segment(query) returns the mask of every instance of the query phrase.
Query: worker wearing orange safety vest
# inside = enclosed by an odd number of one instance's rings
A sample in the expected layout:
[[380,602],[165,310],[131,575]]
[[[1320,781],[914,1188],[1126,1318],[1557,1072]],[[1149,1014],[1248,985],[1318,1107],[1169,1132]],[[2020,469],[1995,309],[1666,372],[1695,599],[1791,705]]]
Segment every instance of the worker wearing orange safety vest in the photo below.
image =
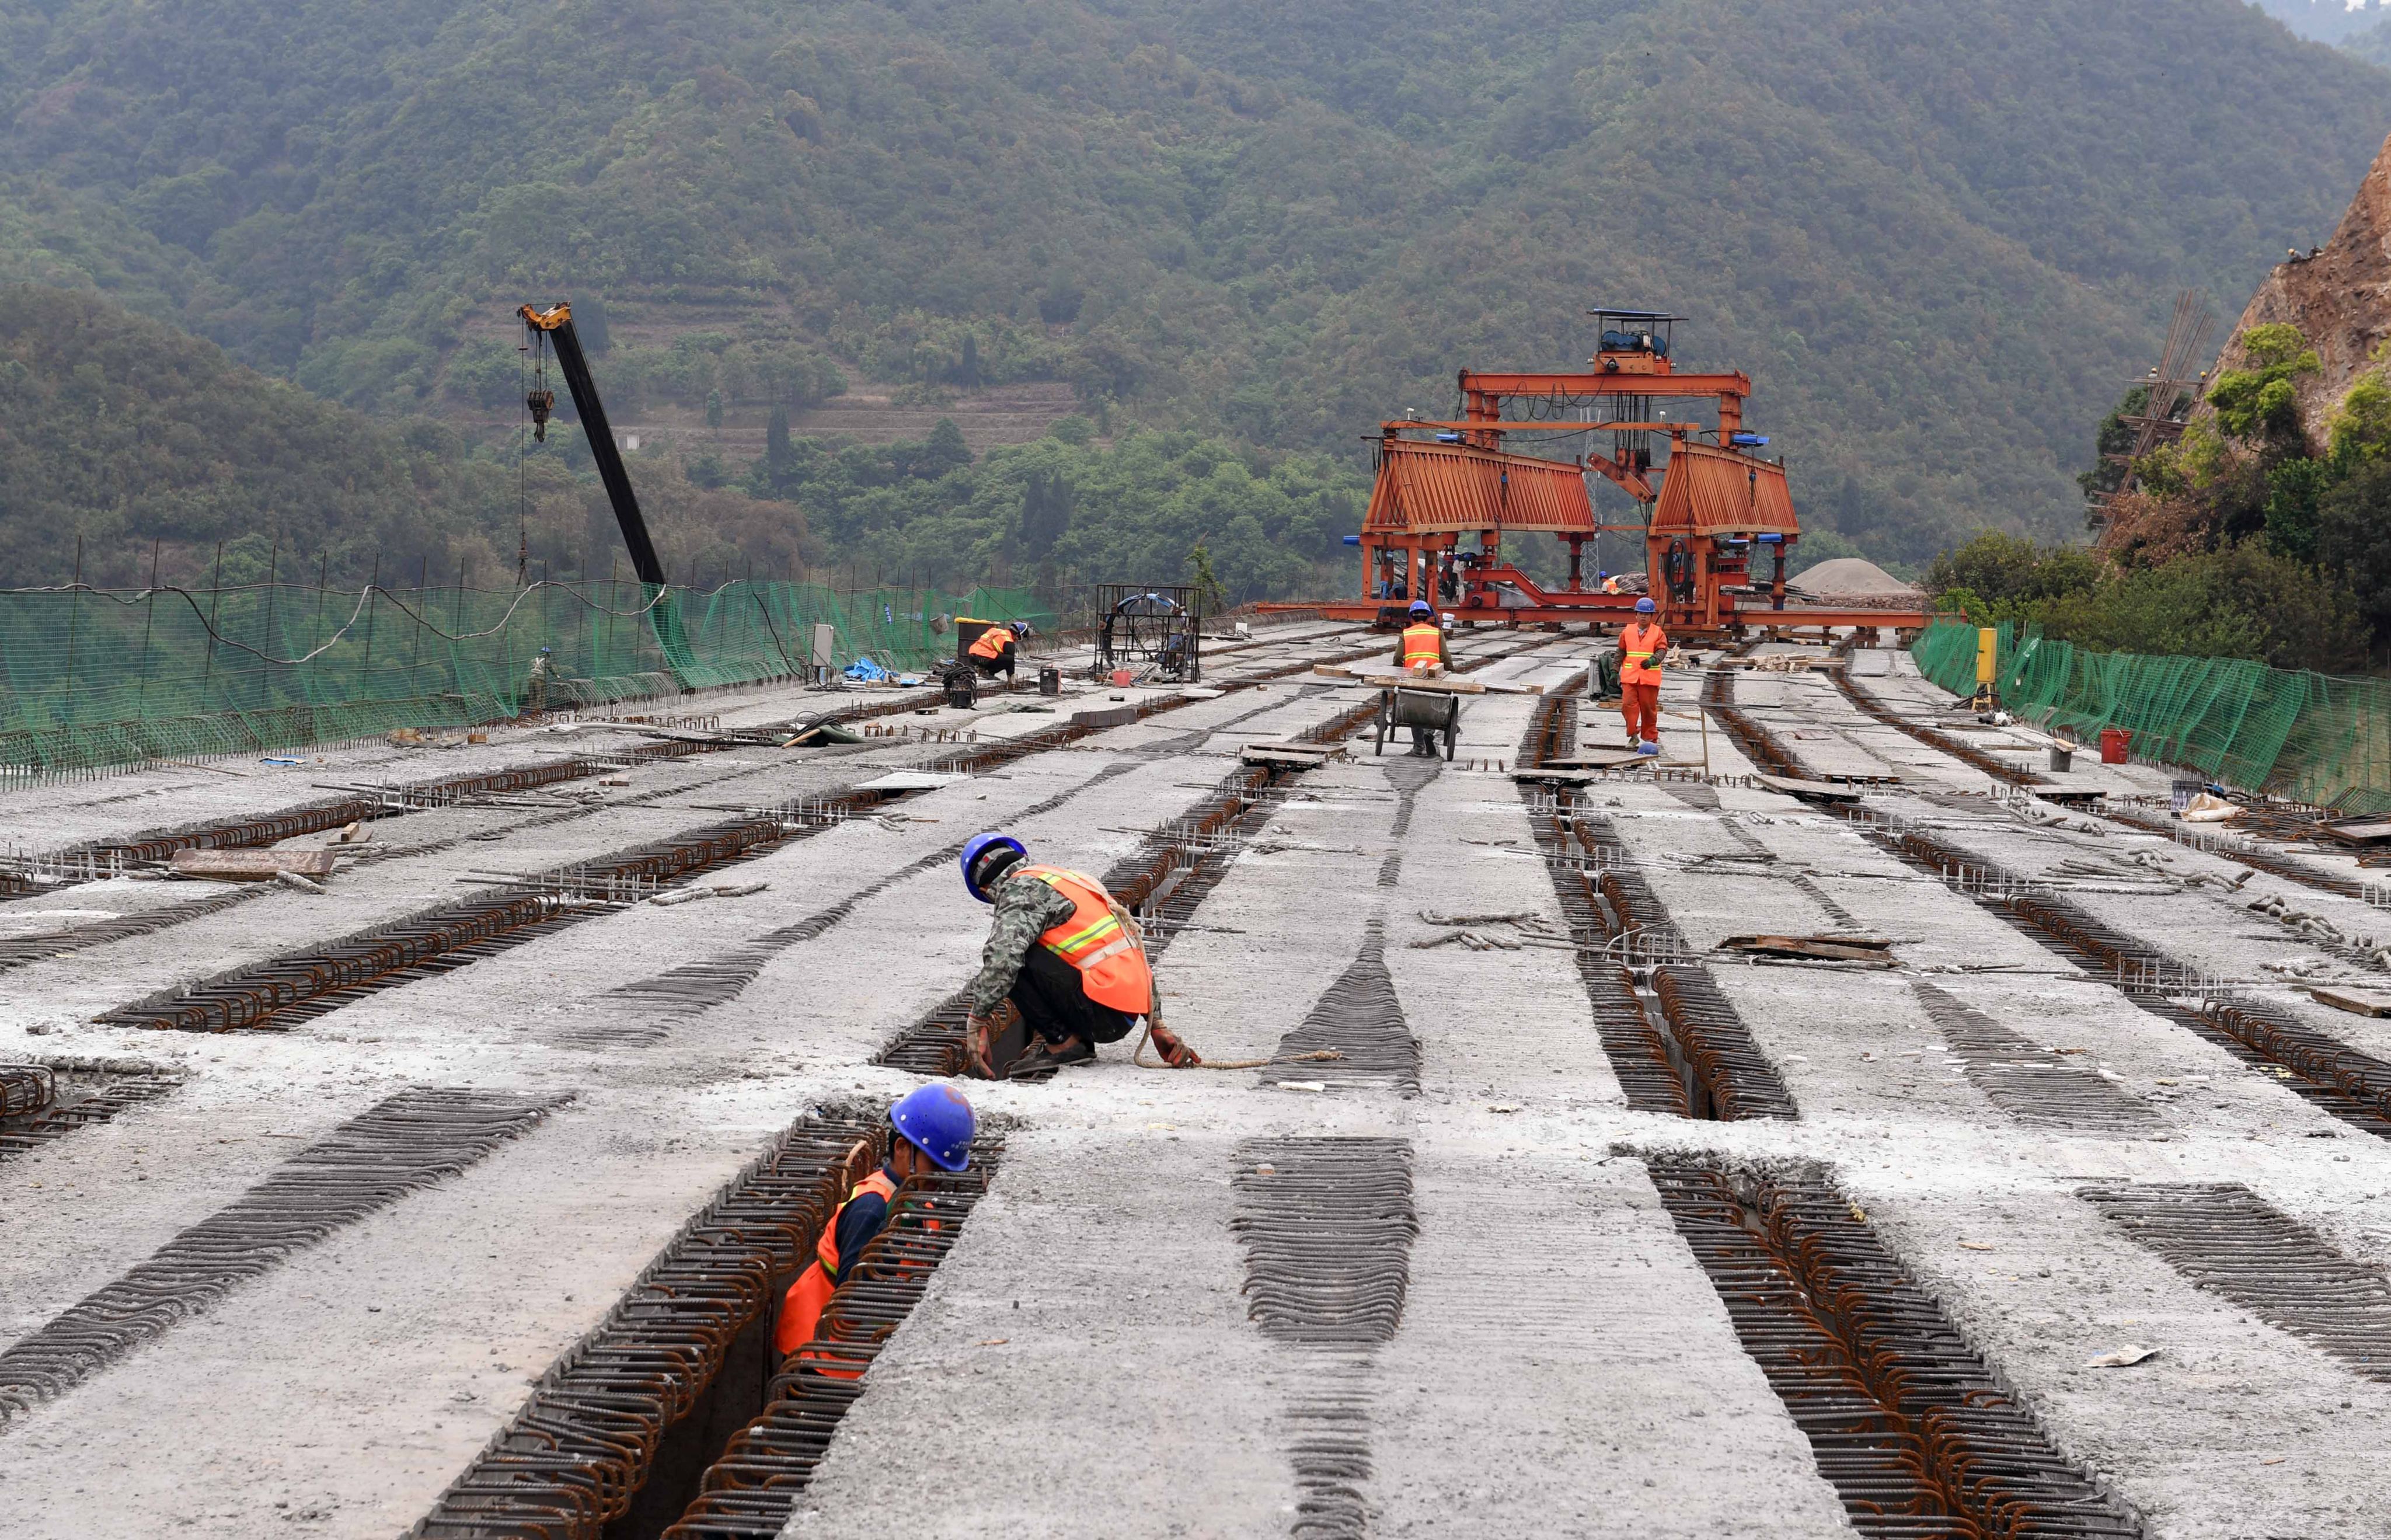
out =
[[[1424,601],[1414,601],[1409,606],[1410,623],[1402,633],[1395,654],[1399,666],[1408,671],[1430,671],[1449,665],[1445,639],[1432,606]],[[1413,754],[1417,757],[1434,757],[1436,728],[1412,725]]]
[[1409,606],[1410,624],[1402,632],[1396,654],[1397,662],[1402,668],[1422,670],[1444,666],[1448,660],[1442,630],[1438,624],[1433,608],[1425,601],[1413,601]]
[[1001,672],[1011,681],[1015,676],[1017,638],[1027,629],[1022,622],[1009,624],[992,623],[987,626],[966,649],[965,656],[984,677],[990,678]]
[[1659,755],[1658,726],[1661,667],[1669,644],[1666,635],[1653,618],[1656,603],[1648,596],[1635,602],[1635,618],[1620,634],[1622,704],[1628,742],[1640,755]]
[[[976,1132],[976,1116],[967,1100],[950,1085],[938,1084],[917,1088],[890,1109],[889,1156],[884,1163],[858,1183],[830,1217],[817,1239],[815,1257],[785,1292],[773,1337],[774,1352],[782,1358],[808,1356],[802,1351],[818,1338],[820,1317],[841,1282],[851,1276],[867,1246],[882,1231],[901,1185],[934,1171],[959,1171],[968,1169],[970,1145]],[[859,1378],[859,1368],[828,1366],[835,1355],[826,1355],[822,1372],[844,1378]]]
[[1029,863],[1020,841],[990,832],[967,841],[960,858],[967,892],[997,911],[979,972],[968,989],[967,1066],[975,1074],[993,1076],[989,1052],[1002,1018],[1015,1011],[1034,1040],[1010,1068],[1016,1076],[1094,1058],[1096,1044],[1120,1041],[1144,1019],[1166,1061],[1175,1067],[1199,1062],[1195,1055],[1151,1017],[1155,1007],[1154,978],[1134,921],[1094,877],[1064,868]]

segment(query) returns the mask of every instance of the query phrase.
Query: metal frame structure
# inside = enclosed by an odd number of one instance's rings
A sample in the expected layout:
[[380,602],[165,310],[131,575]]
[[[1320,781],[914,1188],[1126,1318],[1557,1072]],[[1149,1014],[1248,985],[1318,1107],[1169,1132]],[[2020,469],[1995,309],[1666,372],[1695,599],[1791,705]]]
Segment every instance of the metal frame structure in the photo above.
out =
[[[1333,617],[1397,622],[1410,597],[1426,597],[1457,623],[1624,622],[1641,594],[1587,588],[1582,557],[1585,541],[1606,532],[1642,537],[1649,593],[1673,635],[1738,635],[1752,626],[1922,628],[1922,612],[1823,609],[1788,603],[1785,576],[1800,531],[1782,463],[1754,452],[1768,441],[1742,427],[1752,382],[1744,372],[1679,373],[1671,356],[1674,317],[1657,311],[1594,310],[1600,343],[1586,371],[1556,373],[1460,371],[1458,420],[1383,421],[1376,448],[1376,484],[1359,537],[1365,589],[1361,600],[1309,606]],[[1570,549],[1564,586],[1546,589],[1505,559],[1504,536],[1511,532],[1553,534]],[[1568,459],[1506,449],[1510,434],[1587,435],[1609,434],[1609,453],[1587,449]],[[1635,498],[1646,515],[1636,524],[1598,523],[1586,478],[1598,473]],[[1695,403],[1674,420],[1665,403]],[[1753,567],[1766,555],[1764,582]]]
[[1118,667],[1151,667],[1153,677],[1178,683],[1201,681],[1201,598],[1193,586],[1105,584],[1096,586],[1097,632],[1093,673],[1101,679]]

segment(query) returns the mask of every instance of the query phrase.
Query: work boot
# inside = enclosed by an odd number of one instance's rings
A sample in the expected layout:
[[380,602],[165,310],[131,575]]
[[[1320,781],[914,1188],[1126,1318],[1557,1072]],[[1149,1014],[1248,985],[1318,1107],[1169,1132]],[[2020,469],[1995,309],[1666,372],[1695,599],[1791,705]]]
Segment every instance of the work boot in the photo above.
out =
[[1007,1079],[1027,1079],[1054,1071],[1068,1066],[1092,1061],[1096,1057],[1095,1049],[1084,1040],[1074,1037],[1058,1043],[1041,1038],[1035,1041],[1016,1057],[1007,1070]]

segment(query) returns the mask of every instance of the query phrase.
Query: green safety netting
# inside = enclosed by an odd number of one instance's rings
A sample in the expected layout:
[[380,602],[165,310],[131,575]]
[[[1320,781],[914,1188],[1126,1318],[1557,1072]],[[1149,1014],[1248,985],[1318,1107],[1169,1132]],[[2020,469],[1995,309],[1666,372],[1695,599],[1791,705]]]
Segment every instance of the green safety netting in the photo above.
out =
[[704,594],[601,580],[494,591],[463,588],[345,591],[282,584],[210,590],[107,591],[84,588],[0,591],[0,770],[47,771],[325,743],[409,727],[457,727],[507,718],[524,709],[538,651],[551,649],[547,707],[588,705],[801,674],[808,668],[818,624],[830,624],[834,669],[865,658],[890,671],[919,669],[953,654],[952,619],[959,615],[1054,629],[1058,618],[1025,590],[977,589],[963,593],[885,588],[848,593],[812,584],[736,581]]
[[[1996,686],[2005,708],[2087,738],[2111,725],[2132,732],[2137,754],[2196,768],[2234,785],[2359,812],[2391,810],[2391,681],[2279,669],[2250,661],[2095,652],[2043,637],[2036,627],[1998,626]],[[1964,695],[1976,688],[1977,627],[1946,617],[1934,622],[1911,650],[1921,673],[1944,688]]]

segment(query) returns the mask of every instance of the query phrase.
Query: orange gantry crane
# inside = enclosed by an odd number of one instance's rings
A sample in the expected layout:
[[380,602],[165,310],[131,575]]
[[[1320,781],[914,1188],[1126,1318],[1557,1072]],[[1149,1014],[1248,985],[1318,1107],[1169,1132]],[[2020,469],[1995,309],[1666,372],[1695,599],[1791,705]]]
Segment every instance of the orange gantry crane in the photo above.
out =
[[[1670,353],[1674,317],[1652,311],[1596,310],[1600,346],[1583,373],[1459,373],[1460,421],[1387,421],[1376,444],[1376,481],[1359,537],[1365,589],[1362,599],[1311,607],[1339,618],[1396,620],[1413,597],[1427,598],[1458,622],[1623,622],[1641,593],[1587,586],[1583,546],[1602,533],[1642,537],[1646,588],[1674,636],[1737,636],[1756,626],[1910,628],[1925,625],[1922,613],[1823,609],[1787,598],[1786,571],[1800,533],[1783,464],[1756,453],[1768,441],[1742,426],[1751,382],[1745,373],[1677,373]],[[1507,533],[1555,535],[1570,550],[1565,587],[1546,589],[1507,561],[1502,545]],[[1508,451],[1503,444],[1509,434],[1609,436],[1609,454],[1586,446],[1567,459]],[[1645,515],[1635,523],[1599,524],[1587,478],[1596,473],[1627,492]]]

